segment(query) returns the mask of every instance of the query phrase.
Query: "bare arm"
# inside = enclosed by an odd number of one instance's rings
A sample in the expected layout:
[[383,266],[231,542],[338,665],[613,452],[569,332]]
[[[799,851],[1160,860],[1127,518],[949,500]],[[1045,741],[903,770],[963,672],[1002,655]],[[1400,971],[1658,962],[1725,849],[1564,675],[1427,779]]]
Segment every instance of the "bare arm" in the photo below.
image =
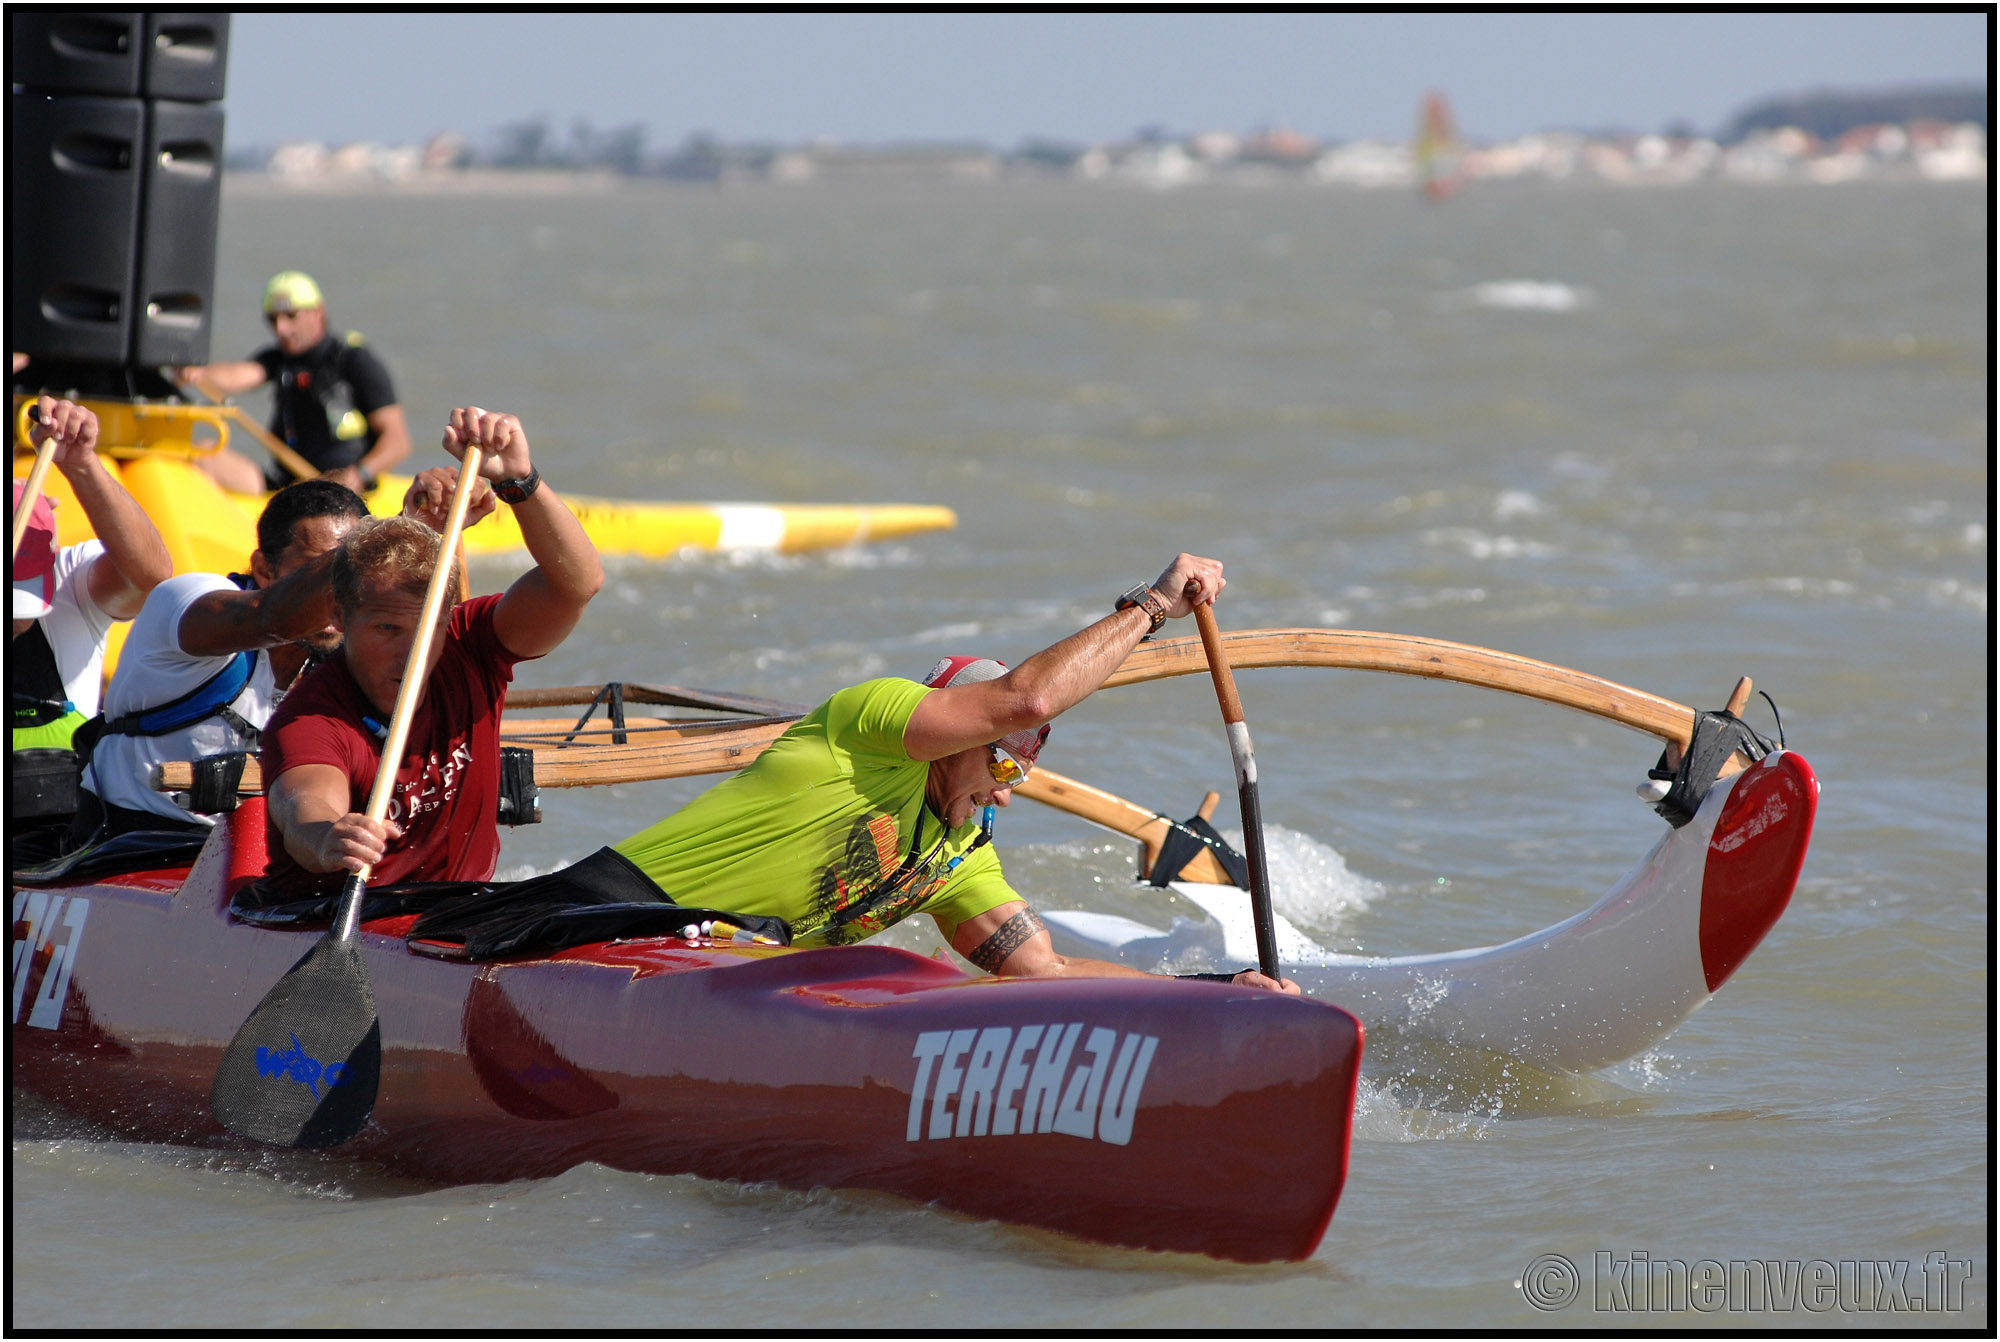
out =
[[976,966],[992,975],[1027,977],[1148,977],[1140,970],[1109,962],[1058,955],[1044,923],[1025,902],[1016,900],[978,915],[959,925],[951,937],[953,948]]
[[176,634],[181,650],[192,656],[219,656],[278,646],[321,630],[331,623],[333,608],[330,574],[336,551],[330,550],[267,587],[252,591],[216,590],[196,599],[183,614]]
[[368,422],[377,435],[375,446],[357,464],[359,469],[369,475],[379,475],[394,468],[410,456],[411,444],[403,408],[398,404],[380,408],[367,416]]
[[[554,650],[575,627],[585,607],[604,583],[600,556],[576,517],[545,480],[528,499],[510,506],[536,566],[513,583],[494,610],[494,628],[503,645],[520,658],[535,658]],[[462,457],[466,444],[477,443],[487,450],[479,473],[488,480],[525,478],[533,469],[528,440],[514,416],[467,407],[454,410],[444,436],[444,448],[455,457]]]
[[[1112,614],[1034,656],[995,680],[935,690],[923,699],[907,723],[903,744],[912,759],[929,762],[1047,722],[1094,693],[1148,633],[1151,622],[1144,610],[1135,606]],[[1186,616],[1193,608],[1184,592],[1190,580],[1198,583],[1200,602],[1212,602],[1225,585],[1220,562],[1182,553],[1153,585],[1171,619]]]
[[[1044,923],[1025,902],[1017,900],[987,911],[959,925],[951,939],[954,949],[977,967],[995,976],[1084,978],[1107,977],[1158,977],[1119,963],[1058,955]],[[1236,973],[1232,981],[1239,985],[1266,988],[1299,996],[1300,988],[1290,979],[1275,982],[1253,968]]]
[[91,410],[68,401],[42,396],[38,406],[40,421],[30,431],[35,444],[55,440],[54,464],[63,474],[106,552],[91,563],[86,582],[91,597],[101,610],[116,619],[129,620],[138,614],[149,591],[174,573],[171,558],[154,524],[97,456],[98,422]]
[[330,765],[298,765],[283,772],[267,789],[269,815],[280,831],[287,852],[305,869],[316,872],[357,871],[381,861],[388,842],[401,837],[403,829],[393,821],[376,822],[350,810],[349,782],[343,771]]
[[233,361],[170,369],[170,374],[176,382],[189,383],[213,400],[238,395],[264,385],[268,377],[262,365],[253,361]]

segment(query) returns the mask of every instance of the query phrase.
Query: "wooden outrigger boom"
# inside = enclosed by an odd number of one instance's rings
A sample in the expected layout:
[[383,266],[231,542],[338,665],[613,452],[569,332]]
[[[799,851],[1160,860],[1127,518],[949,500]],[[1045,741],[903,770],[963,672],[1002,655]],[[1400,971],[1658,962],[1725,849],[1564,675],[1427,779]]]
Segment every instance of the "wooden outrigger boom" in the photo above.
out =
[[[1309,628],[1224,632],[1222,642],[1237,669],[1300,666],[1377,671],[1451,681],[1526,696],[1593,715],[1685,747],[1692,735],[1696,712],[1684,705],[1605,679],[1533,659],[1481,647],[1402,634]],[[1141,645],[1105,683],[1105,688],[1181,675],[1208,674],[1207,661],[1199,638],[1186,637]]]
[[[502,725],[504,743],[533,749],[535,783],[550,788],[608,785],[728,772],[745,767],[807,710],[798,705],[754,696],[681,687],[628,683],[612,686],[516,688],[507,696],[509,710],[590,705],[583,718],[510,718]],[[1294,628],[1238,631],[1221,635],[1235,668],[1309,666],[1376,671],[1447,680],[1512,693],[1581,711],[1663,739],[1675,751],[1691,739],[1696,713],[1682,704],[1585,673],[1494,650],[1416,636],[1360,631]],[[1142,875],[1177,822],[1162,814],[1047,768],[1037,768],[1014,792],[1140,841]],[[1200,639],[1188,637],[1143,644],[1107,679],[1106,688],[1209,671]],[[1199,851],[1177,879],[1227,885],[1232,881],[1211,852]],[[690,708],[745,715],[731,718],[624,717],[626,704]],[[184,790],[192,785],[191,765],[162,765],[152,785],[163,790]],[[238,791],[261,792],[261,773],[253,759],[245,769]],[[595,709],[608,701],[614,711],[595,717]]]

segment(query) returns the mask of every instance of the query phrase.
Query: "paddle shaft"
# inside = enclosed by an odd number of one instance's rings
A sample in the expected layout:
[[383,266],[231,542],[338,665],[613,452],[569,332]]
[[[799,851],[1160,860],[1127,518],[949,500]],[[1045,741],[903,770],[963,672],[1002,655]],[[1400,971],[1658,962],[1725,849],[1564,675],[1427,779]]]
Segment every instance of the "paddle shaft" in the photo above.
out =
[[[379,824],[385,819],[413,715],[428,669],[429,656],[474,484],[477,479],[483,450],[476,445],[467,445],[437,560],[426,590],[418,625],[383,746],[380,763],[365,811],[367,818]],[[331,934],[340,939],[352,938],[358,927],[361,903],[372,862],[348,878]]]
[[287,470],[298,480],[317,478],[322,472],[287,444],[257,423],[238,406],[212,396],[197,382],[189,380],[176,385],[196,392],[210,405],[219,408],[228,420],[241,426]]
[[241,425],[297,480],[316,479],[321,473],[313,464],[283,441],[256,423],[238,406],[224,404],[223,408],[232,422]]
[[1228,658],[1224,649],[1211,604],[1197,604],[1194,611],[1227,732],[1237,783],[1260,972],[1275,980],[1280,979],[1254,752]]
[[[380,1089],[381,1029],[364,952],[356,934],[371,863],[346,878],[332,928],[266,993],[224,1050],[210,1093],[210,1111],[229,1130],[267,1144],[292,1148],[336,1146],[353,1138],[367,1123]],[[365,814],[379,824],[386,816],[415,707],[429,666],[429,654],[483,452],[467,445],[433,575],[429,580]]]
[[10,559],[17,556],[24,539],[32,511],[42,492],[46,476],[52,462],[56,446],[54,438],[44,440],[39,448],[13,519],[10,553]]

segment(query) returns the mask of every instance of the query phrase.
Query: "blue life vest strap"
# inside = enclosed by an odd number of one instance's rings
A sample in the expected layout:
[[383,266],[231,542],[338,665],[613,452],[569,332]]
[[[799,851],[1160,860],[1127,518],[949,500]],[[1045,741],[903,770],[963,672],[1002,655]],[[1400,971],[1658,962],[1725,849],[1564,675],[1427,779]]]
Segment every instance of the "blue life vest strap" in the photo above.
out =
[[237,653],[214,675],[194,689],[163,705],[105,720],[100,733],[134,736],[159,736],[178,730],[212,716],[220,716],[254,744],[259,738],[260,730],[232,710],[231,705],[247,686],[253,674],[259,654],[253,651]]

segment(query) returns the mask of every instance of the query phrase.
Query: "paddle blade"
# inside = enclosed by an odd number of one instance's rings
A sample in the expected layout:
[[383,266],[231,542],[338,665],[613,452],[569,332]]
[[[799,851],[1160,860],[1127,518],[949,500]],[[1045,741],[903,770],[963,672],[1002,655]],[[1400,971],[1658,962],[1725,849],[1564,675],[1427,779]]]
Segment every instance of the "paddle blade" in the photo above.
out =
[[225,1052],[211,1090],[211,1109],[216,1119],[233,1132],[273,1146],[304,1148],[334,1146],[352,1139],[366,1123],[377,1097],[381,1062],[380,1028],[372,990],[357,941],[324,936],[270,991],[235,1036]]
[[1257,784],[1253,777],[1239,784],[1239,803],[1245,838],[1245,863],[1247,870],[1260,972],[1273,979],[1281,977],[1276,945],[1275,922],[1271,899],[1260,801]]

